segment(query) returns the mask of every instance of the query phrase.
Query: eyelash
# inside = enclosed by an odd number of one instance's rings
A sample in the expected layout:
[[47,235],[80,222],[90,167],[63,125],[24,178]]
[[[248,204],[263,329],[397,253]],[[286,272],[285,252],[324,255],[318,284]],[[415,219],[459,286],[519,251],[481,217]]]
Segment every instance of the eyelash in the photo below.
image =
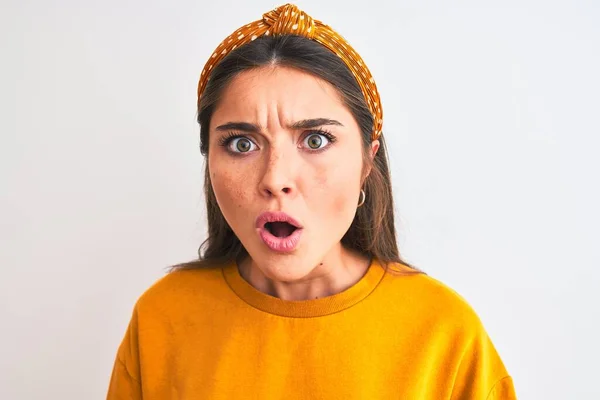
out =
[[[316,130],[310,130],[304,138],[305,139],[310,136],[315,135],[321,135],[327,138],[329,142],[327,145],[322,148],[314,150],[308,150],[315,153],[319,153],[325,150],[332,144],[336,142],[337,138],[330,132],[321,128]],[[246,135],[241,134],[233,132],[228,132],[228,134],[224,136],[219,139],[219,145],[228,149],[229,144],[236,138],[245,138],[249,140]],[[237,155],[244,153],[234,152],[229,151]]]

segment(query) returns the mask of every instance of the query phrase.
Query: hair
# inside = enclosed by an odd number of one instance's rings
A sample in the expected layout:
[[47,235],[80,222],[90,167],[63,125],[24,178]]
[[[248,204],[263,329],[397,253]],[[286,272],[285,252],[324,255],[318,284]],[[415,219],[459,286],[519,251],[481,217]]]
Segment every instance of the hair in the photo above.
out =
[[[414,273],[420,271],[402,259],[397,246],[391,181],[384,135],[379,137],[380,147],[375,156],[371,157],[371,145],[374,120],[358,83],[342,59],[320,44],[304,37],[293,35],[262,36],[230,52],[213,70],[198,104],[198,120],[200,127],[200,151],[206,157],[209,151],[209,127],[211,118],[224,90],[234,77],[245,71],[256,68],[270,66],[281,66],[294,68],[311,74],[322,79],[337,88],[343,101],[358,123],[362,136],[363,182],[366,198],[363,205],[358,208],[350,227],[341,240],[342,245],[346,248],[376,259],[387,269],[393,263],[398,273]],[[205,162],[204,183],[208,229],[208,236],[198,250],[199,259],[170,267],[172,271],[182,269],[210,268],[227,264],[245,257],[248,253],[223,216],[212,188],[208,162]]]

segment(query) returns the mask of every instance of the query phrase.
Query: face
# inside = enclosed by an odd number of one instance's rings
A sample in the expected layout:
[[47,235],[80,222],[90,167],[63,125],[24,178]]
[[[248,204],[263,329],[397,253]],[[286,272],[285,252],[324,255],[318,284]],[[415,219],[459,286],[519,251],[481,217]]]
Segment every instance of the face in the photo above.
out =
[[[219,206],[226,220],[249,254],[252,263],[268,278],[288,282],[310,279],[321,264],[332,264],[345,251],[341,246],[340,240],[349,228],[357,210],[362,182],[364,178],[361,135],[358,125],[335,88],[328,83],[310,74],[291,68],[270,66],[245,71],[234,78],[224,91],[210,122],[208,162],[212,185]],[[297,239],[292,249],[279,247],[263,237],[264,229],[273,232],[275,223],[257,228],[257,217],[269,211],[283,212],[292,217],[301,228],[288,237]],[[372,155],[377,150],[378,141],[372,143]],[[284,239],[288,232],[274,232]]]

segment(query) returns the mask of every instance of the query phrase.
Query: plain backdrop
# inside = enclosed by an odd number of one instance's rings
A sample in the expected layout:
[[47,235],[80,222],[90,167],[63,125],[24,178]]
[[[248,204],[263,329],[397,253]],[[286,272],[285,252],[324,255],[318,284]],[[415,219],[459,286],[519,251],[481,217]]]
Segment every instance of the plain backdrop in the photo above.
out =
[[[600,327],[599,184],[600,114],[600,3],[593,1],[337,1],[298,1],[298,7],[335,28],[354,46],[370,67],[382,94],[384,130],[389,146],[401,254],[409,261],[458,291],[477,310],[515,382],[520,399],[600,399]],[[193,259],[205,233],[203,166],[195,117],[196,87],[201,68],[216,46],[230,33],[280,4],[272,1],[38,0],[0,0],[0,399],[104,399],[114,359],[137,298],[173,264]]]

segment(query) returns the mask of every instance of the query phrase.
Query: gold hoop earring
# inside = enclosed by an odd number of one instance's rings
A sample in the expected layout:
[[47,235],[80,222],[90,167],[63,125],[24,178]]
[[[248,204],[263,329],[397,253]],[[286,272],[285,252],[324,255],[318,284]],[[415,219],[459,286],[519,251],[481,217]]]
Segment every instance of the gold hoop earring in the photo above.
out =
[[357,208],[363,205],[366,199],[366,195],[365,191],[361,189],[360,194],[360,198],[359,202],[357,206]]

